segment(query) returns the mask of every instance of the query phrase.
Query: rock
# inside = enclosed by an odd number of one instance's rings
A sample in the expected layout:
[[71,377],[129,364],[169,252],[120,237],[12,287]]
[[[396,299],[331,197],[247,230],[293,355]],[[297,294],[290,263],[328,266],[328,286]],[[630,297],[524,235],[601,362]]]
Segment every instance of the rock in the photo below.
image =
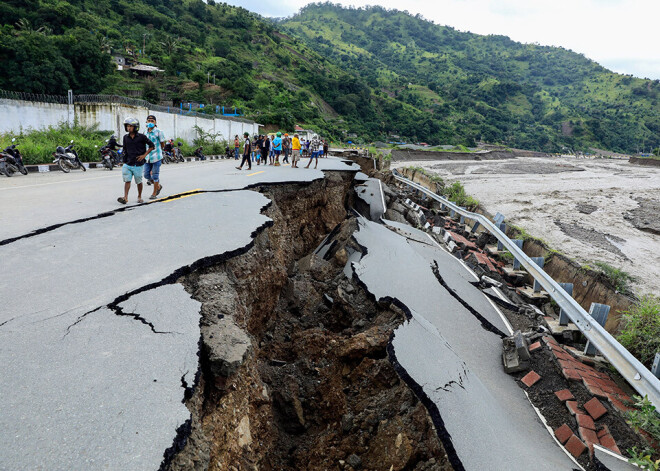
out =
[[335,261],[341,266],[345,266],[348,261],[348,255],[345,249],[343,247],[336,251],[336,252],[334,256]]
[[241,328],[236,325],[231,317],[224,317],[213,324],[202,326],[201,331],[204,351],[209,361],[211,371],[215,376],[228,377],[235,373],[240,367],[246,359],[252,348],[250,338]]
[[252,441],[250,430],[250,424],[248,415],[243,416],[238,425],[236,431],[238,435],[238,444],[240,447],[247,446],[251,445]]
[[341,424],[342,432],[346,434],[350,432],[353,427],[354,422],[354,418],[353,414],[349,412],[342,417]]
[[385,349],[389,340],[389,331],[376,327],[372,327],[366,331],[358,334],[345,341],[339,350],[339,356],[343,358],[360,358]]
[[355,469],[360,469],[362,465],[362,461],[360,457],[355,454],[351,454],[347,459],[347,463]]

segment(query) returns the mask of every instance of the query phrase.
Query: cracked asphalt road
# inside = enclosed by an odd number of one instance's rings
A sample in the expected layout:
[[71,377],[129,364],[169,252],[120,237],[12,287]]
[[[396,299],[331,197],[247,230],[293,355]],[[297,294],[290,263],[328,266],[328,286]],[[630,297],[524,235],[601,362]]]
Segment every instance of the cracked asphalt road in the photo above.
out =
[[6,276],[0,288],[0,377],[0,469],[89,470],[99,469],[124,470],[158,469],[168,448],[190,415],[183,403],[185,388],[193,384],[198,367],[199,307],[175,280],[197,265],[218,262],[250,248],[255,232],[266,227],[271,221],[260,212],[270,201],[260,193],[240,189],[263,183],[296,181],[307,182],[324,177],[321,168],[358,171],[338,159],[321,159],[318,170],[253,167],[252,172],[235,170],[235,161],[210,161],[163,168],[164,196],[200,189],[201,193],[151,204],[120,207],[115,201],[122,184],[119,171],[95,170],[84,173],[32,175],[0,181],[0,255]]
[[[386,220],[388,226],[398,229],[397,233],[380,224],[360,219],[358,232],[353,235],[360,246],[366,248],[366,253],[359,262],[353,262],[354,273],[376,298],[394,297],[409,309],[411,318],[394,332],[390,354],[399,363],[397,370],[423,399],[433,418],[454,469],[505,471],[516,469],[569,470],[580,468],[564,452],[540,421],[528,399],[513,379],[504,373],[501,363],[502,342],[499,332],[511,333],[508,324],[481,292],[469,282],[477,280],[460,261],[441,248],[422,231]],[[440,283],[434,271],[435,267],[444,284]]]

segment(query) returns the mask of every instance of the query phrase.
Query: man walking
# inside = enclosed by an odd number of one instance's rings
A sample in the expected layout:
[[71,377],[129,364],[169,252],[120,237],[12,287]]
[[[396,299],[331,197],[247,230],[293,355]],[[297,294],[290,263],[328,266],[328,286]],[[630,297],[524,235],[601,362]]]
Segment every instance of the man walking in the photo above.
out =
[[252,147],[249,136],[249,132],[245,132],[244,137],[245,141],[244,142],[243,157],[240,166],[235,169],[242,170],[243,165],[247,162],[248,166],[248,170],[251,170],[251,157]]
[[282,142],[282,149],[284,157],[283,158],[282,163],[289,163],[289,159],[288,158],[290,153],[291,147],[291,140],[289,137],[288,133],[285,133]]
[[235,135],[234,144],[234,156],[235,160],[238,160],[239,158],[239,150],[240,146],[239,137],[238,135]]
[[155,149],[148,154],[144,166],[144,177],[147,181],[147,185],[154,185],[153,193],[148,199],[155,200],[162,190],[162,185],[160,184],[159,175],[163,157],[163,151],[166,140],[164,132],[157,128],[156,119],[154,115],[148,115],[146,122],[147,131],[146,136],[155,146]]
[[139,127],[139,122],[136,118],[128,117],[124,122],[124,127],[127,134],[123,138],[123,148],[124,146],[123,158],[122,175],[124,183],[124,196],[117,199],[122,204],[126,204],[128,200],[128,195],[130,188],[132,179],[134,179],[138,190],[138,203],[144,203],[141,196],[143,187],[142,180],[142,169],[146,155],[155,149],[155,145],[144,134],[138,133]]

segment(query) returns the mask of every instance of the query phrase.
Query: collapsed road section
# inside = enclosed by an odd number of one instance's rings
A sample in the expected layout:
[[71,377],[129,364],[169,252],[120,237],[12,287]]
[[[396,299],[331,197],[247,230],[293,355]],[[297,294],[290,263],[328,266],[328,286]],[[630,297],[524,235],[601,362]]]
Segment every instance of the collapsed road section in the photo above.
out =
[[36,229],[0,244],[0,255],[12,268],[13,285],[0,287],[0,296],[7,307],[0,318],[2,379],[0,391],[0,469],[271,470],[429,470],[594,469],[585,453],[577,460],[561,446],[516,381],[501,366],[502,339],[513,333],[512,323],[478,286],[479,277],[430,235],[405,223],[400,196],[378,179],[358,173],[358,167],[336,159],[321,159],[322,172],[296,174],[294,170],[270,168],[248,186],[254,190],[237,189],[221,167],[210,167],[203,187],[159,202],[101,215],[77,214],[82,218]]

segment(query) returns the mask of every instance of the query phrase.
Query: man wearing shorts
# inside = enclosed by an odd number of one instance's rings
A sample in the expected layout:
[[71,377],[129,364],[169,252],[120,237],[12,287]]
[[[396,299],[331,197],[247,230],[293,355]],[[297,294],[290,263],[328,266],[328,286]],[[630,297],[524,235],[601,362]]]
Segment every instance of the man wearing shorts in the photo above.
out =
[[163,157],[163,151],[166,140],[164,132],[157,128],[155,115],[149,115],[147,118],[147,129],[146,136],[155,146],[155,150],[148,154],[144,166],[144,177],[147,181],[147,185],[154,185],[153,193],[149,199],[154,200],[160,193],[162,189],[159,178],[160,169]]
[[127,134],[123,138],[123,148],[124,146],[123,158],[122,175],[124,183],[124,196],[117,199],[122,204],[126,204],[128,200],[128,195],[130,188],[132,179],[134,179],[138,190],[138,203],[144,203],[141,196],[143,187],[142,180],[143,166],[147,154],[154,150],[155,146],[144,134],[138,133],[139,127],[139,122],[136,118],[128,117],[124,122],[124,127]]

